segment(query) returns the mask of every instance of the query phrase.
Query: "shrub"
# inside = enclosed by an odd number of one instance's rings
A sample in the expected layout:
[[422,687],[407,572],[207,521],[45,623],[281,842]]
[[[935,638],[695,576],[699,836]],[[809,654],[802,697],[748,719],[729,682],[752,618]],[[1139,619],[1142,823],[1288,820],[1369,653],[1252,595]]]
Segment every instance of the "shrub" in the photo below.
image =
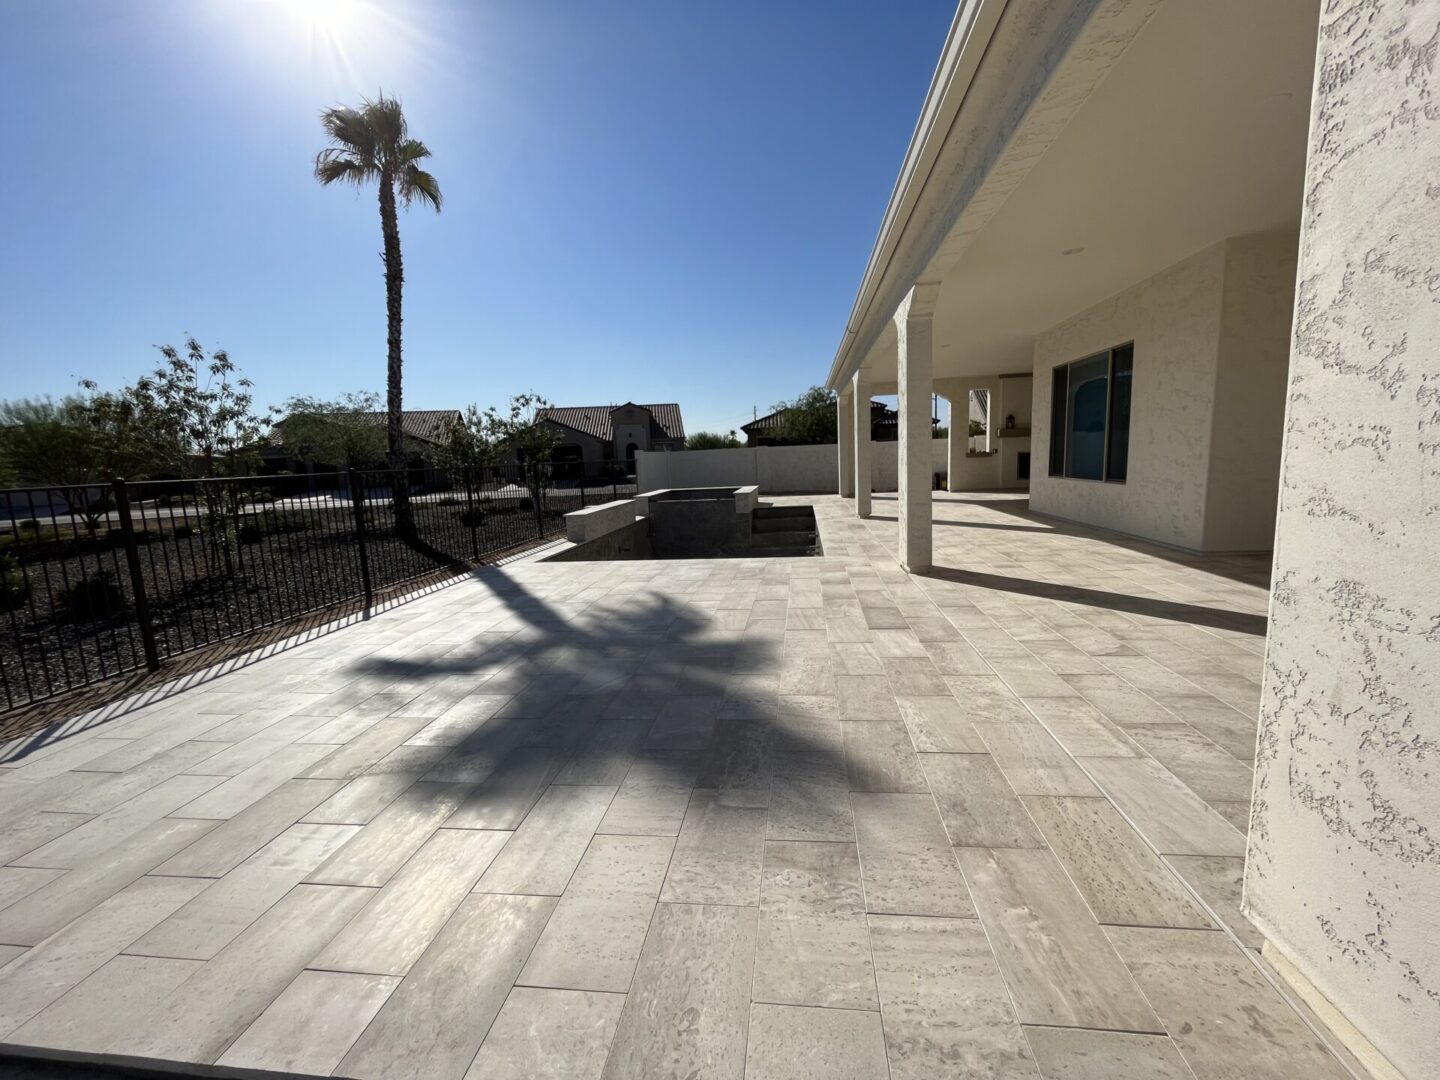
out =
[[462,524],[469,528],[476,528],[483,527],[486,520],[486,515],[485,511],[478,508],[461,511],[457,516]]
[[37,519],[32,518],[22,520],[17,523],[17,526],[20,531],[26,533],[38,533],[39,529],[39,523]]
[[461,504],[463,501],[458,495],[448,494],[440,497],[437,501],[437,505],[444,506],[453,506]]
[[24,606],[30,596],[31,584],[20,568],[18,563],[12,556],[0,555],[0,611],[12,611]]
[[522,511],[533,511],[534,507],[534,503],[532,498],[527,496],[519,499],[517,504],[517,508]]
[[196,532],[195,526],[185,524],[174,527],[171,531],[171,537],[177,540],[186,539],[194,536]]
[[311,525],[310,520],[302,513],[291,511],[284,511],[265,515],[258,515],[248,519],[239,527],[239,542],[247,544],[256,542],[266,535],[277,535],[309,531]]
[[59,605],[78,618],[99,618],[122,610],[125,605],[124,596],[112,573],[104,568],[90,575],[83,576],[71,586],[58,592],[57,599]]

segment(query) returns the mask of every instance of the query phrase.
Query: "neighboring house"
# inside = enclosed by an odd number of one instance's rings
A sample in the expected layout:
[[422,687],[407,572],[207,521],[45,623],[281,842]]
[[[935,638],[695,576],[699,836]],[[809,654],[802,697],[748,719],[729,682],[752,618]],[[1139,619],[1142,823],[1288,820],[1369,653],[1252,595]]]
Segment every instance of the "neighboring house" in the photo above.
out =
[[[435,449],[446,441],[451,426],[462,419],[461,411],[454,409],[436,410],[402,410],[402,431],[409,454],[410,468],[420,471],[421,477],[412,482],[427,482],[433,467]],[[297,473],[334,471],[336,463],[305,462],[293,457],[283,444],[283,430],[287,419],[281,419],[274,424],[270,443],[261,451],[262,469],[267,472],[287,471]],[[371,411],[361,415],[365,421],[384,431],[389,420],[386,411]]]
[[[561,441],[552,455],[553,475],[558,479],[598,478],[607,475],[634,474],[636,452],[684,449],[685,435],[680,408],[676,403],[639,404],[628,402],[619,405],[551,407],[540,412],[539,420],[559,433]],[[513,451],[507,463],[507,473],[513,477],[519,469]]]
[[[921,592],[979,603],[1010,573],[1073,606],[1074,624],[1036,628],[1037,654],[1053,666],[1061,648],[1083,662],[1054,684],[1128,723],[1168,723],[1187,716],[1184,696],[1201,687],[1127,663],[1106,609],[1140,610],[1154,635],[1171,636],[1177,657],[1200,648],[1216,656],[1262,649],[1230,601],[1241,584],[1221,576],[1182,606],[1216,632],[1188,634],[1147,583],[1183,554],[1273,551],[1273,595],[1264,629],[1264,688],[1204,687],[1260,721],[1242,900],[1275,970],[1324,1015],[1342,1014],[1341,1037],[1383,1076],[1440,1077],[1440,798],[1435,763],[1440,734],[1440,238],[1440,74],[1436,61],[1440,0],[965,0],[960,4],[881,225],[825,383],[841,395],[838,486],[870,518],[870,395],[899,396],[899,496],[881,512],[897,520],[899,563],[917,575],[932,571],[930,395],[940,393],[961,417],[970,391],[986,390],[996,453],[968,454],[960,437],[948,446],[951,491],[1028,485],[1034,512],[1137,537],[1134,579],[1108,580],[1077,562],[940,570]],[[1168,828],[1195,812],[1155,779],[1143,755],[1125,758],[1125,809],[1165,829],[1166,855],[1216,856],[1207,842]],[[1215,979],[1215,1019],[1162,1014],[1173,1035],[1220,1023],[1230,986],[1270,977],[1199,944],[1183,958],[1153,958],[1175,980]],[[1307,1063],[1275,1060],[1252,1075],[1309,1075]],[[1240,859],[1227,858],[1226,885],[1240,904]],[[1229,706],[1194,723],[1206,733]]]
[[[746,447],[787,445],[791,443],[781,433],[788,409],[782,409],[758,418],[740,428],[746,434]],[[871,401],[871,429],[873,441],[895,441],[898,436],[898,413],[881,402]]]

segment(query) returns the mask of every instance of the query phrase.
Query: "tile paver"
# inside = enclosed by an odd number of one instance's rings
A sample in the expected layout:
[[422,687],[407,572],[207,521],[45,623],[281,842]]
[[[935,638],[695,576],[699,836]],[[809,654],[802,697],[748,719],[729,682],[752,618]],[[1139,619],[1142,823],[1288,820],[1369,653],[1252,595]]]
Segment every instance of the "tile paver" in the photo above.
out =
[[[1270,565],[1264,557],[1198,558],[1032,517],[1016,496],[936,494],[935,572],[912,579],[894,562],[893,496],[879,495],[870,522],[833,495],[799,500],[817,507],[824,558],[550,564],[529,560],[491,569],[79,732],[0,747],[0,1039],[54,1049],[363,1077],[886,1076],[899,1080],[962,1070],[1001,1077],[1184,1076],[1339,1076],[1338,1066],[1228,935],[1210,927],[1210,910],[1253,947],[1260,939],[1237,911]],[[1270,1038],[1253,1048],[1231,1038],[1236,1010],[1263,1018]]]

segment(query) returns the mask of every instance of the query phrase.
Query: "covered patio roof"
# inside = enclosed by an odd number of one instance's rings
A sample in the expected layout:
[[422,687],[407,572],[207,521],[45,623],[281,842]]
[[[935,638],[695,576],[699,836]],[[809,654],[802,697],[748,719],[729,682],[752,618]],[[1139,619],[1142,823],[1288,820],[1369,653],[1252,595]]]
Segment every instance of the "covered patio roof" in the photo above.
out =
[[937,379],[1029,369],[1034,335],[1226,237],[1298,225],[1318,16],[1318,0],[1219,0],[1204,4],[1104,0],[1083,20],[1070,7],[1017,0],[981,0],[961,7],[828,378],[836,389],[863,363],[879,392],[893,392],[896,347],[891,316],[904,293],[918,281],[937,281],[934,366]]

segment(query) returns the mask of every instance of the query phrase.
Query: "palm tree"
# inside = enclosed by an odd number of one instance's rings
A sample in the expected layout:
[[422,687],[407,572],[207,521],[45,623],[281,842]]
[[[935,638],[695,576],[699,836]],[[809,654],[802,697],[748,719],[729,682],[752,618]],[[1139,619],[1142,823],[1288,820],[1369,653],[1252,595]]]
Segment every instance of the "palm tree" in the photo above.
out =
[[[400,477],[407,464],[402,428],[402,312],[403,268],[397,216],[397,197],[407,207],[417,201],[439,212],[443,201],[437,179],[419,165],[432,154],[421,141],[410,138],[400,101],[386,97],[382,91],[376,100],[364,99],[361,108],[340,107],[323,110],[320,121],[331,144],[317,154],[314,169],[316,178],[323,186],[342,181],[360,187],[372,181],[378,182],[387,306],[387,427],[389,466]],[[408,488],[402,479],[393,485],[396,525],[406,532],[410,527]]]

